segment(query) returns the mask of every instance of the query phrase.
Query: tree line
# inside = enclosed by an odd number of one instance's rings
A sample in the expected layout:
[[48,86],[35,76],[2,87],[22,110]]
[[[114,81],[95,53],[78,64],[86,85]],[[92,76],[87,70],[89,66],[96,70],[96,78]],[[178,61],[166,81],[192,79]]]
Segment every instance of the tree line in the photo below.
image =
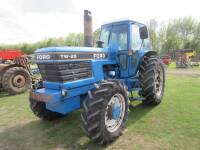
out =
[[46,47],[61,46],[83,46],[83,34],[81,33],[70,33],[69,35],[65,37],[55,38],[50,38],[34,43],[23,43],[11,45],[5,44],[0,45],[0,50],[5,49],[15,49],[22,50],[24,53],[29,54],[33,54],[35,50],[39,49],[40,48]]
[[191,17],[183,17],[175,19],[174,19],[164,24],[158,24],[157,20],[151,19],[148,24],[150,37],[153,49],[163,54],[169,53],[170,51],[184,49],[191,49],[196,50],[199,54],[200,52],[200,21],[197,20]]
[[[158,52],[162,54],[166,54],[170,51],[181,49],[193,49],[200,53],[200,21],[195,19],[191,17],[180,17],[182,18],[177,18],[169,21],[165,23],[158,23],[155,19],[151,19],[147,24],[149,30],[150,38],[152,44],[152,48]],[[84,44],[84,38],[83,33],[72,33],[65,37],[55,38],[50,38],[34,43],[24,43],[11,45],[5,44],[0,44],[0,50],[3,49],[19,49],[23,51],[27,54],[33,54],[36,49],[44,47],[61,46],[83,46]],[[94,44],[98,37],[101,29],[97,29],[93,34],[94,40]]]

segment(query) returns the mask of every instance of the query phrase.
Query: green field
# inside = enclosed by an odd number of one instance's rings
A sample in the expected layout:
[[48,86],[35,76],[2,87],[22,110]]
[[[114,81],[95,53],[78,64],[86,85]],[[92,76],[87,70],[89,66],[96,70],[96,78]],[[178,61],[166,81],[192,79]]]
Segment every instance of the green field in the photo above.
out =
[[129,113],[129,118],[123,135],[110,145],[105,147],[93,144],[85,135],[80,126],[80,111],[76,111],[70,114],[65,118],[52,122],[45,122],[40,120],[33,115],[28,106],[28,93],[15,96],[8,96],[4,93],[1,93],[0,97],[0,150],[32,150],[39,149],[44,150],[55,149],[59,150],[68,149],[72,150],[77,149],[110,149],[153,150],[157,149],[166,150],[189,150],[200,150],[200,77],[195,76],[191,77],[183,76],[179,77],[174,75],[168,75],[166,82],[166,89],[163,101],[160,105],[156,107],[144,106],[139,103],[136,103],[134,108],[131,109]]

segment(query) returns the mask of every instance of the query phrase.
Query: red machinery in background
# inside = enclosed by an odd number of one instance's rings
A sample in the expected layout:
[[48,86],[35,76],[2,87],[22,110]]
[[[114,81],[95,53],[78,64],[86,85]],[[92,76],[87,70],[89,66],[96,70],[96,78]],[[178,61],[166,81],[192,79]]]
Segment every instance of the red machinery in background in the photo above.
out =
[[162,60],[163,64],[168,65],[170,64],[170,56],[166,55],[162,56],[160,56],[161,60]]
[[18,57],[20,57],[24,55],[26,55],[20,50],[14,50],[6,49],[4,50],[0,50],[0,59],[5,60],[12,60]]

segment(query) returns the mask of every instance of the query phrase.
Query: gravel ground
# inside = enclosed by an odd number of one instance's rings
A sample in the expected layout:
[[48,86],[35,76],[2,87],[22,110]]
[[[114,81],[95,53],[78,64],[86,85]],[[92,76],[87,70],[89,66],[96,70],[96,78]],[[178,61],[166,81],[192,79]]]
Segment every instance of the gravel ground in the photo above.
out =
[[166,73],[170,75],[181,76],[185,76],[196,77],[200,77],[200,69],[168,69],[167,68]]

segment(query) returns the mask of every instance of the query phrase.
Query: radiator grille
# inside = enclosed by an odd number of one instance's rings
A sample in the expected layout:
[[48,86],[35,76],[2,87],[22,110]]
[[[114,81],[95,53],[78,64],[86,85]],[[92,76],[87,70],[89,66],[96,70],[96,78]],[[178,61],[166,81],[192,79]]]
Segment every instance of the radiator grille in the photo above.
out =
[[92,77],[92,72],[91,63],[89,62],[84,61],[81,61],[77,62],[69,62],[46,64],[38,64],[39,69],[43,80],[47,81],[56,82],[65,82],[79,80],[79,79],[83,79],[87,78]]

